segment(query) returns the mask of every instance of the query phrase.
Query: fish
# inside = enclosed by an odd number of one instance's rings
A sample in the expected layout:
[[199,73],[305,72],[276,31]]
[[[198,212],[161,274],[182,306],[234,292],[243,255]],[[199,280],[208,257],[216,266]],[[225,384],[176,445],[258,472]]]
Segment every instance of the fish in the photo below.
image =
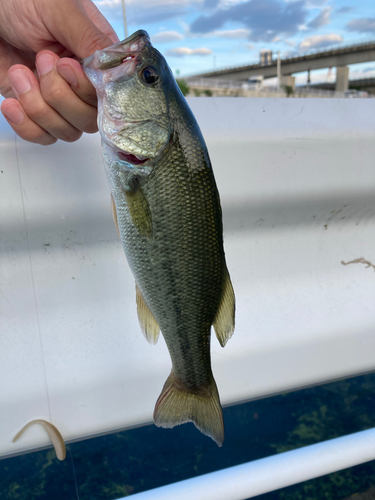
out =
[[220,344],[223,348],[235,330],[235,296],[226,263],[223,242],[222,214],[219,195],[206,145],[199,127],[164,57],[152,44],[146,31],[138,30],[128,38],[94,54],[81,62],[86,75],[96,89],[98,100],[98,127],[101,135],[104,165],[111,192],[113,217],[130,267],[135,279],[137,312],[141,330],[148,341],[154,345],[162,332],[172,361],[172,369],[157,400],[153,416],[156,426],[167,428],[190,422],[221,446],[224,439],[224,424],[219,394],[211,368],[210,337],[212,324]]

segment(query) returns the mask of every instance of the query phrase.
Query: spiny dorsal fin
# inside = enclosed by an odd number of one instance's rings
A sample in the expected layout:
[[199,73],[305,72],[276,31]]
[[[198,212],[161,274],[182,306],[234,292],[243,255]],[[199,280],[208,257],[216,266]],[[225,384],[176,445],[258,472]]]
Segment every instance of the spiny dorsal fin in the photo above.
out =
[[225,267],[223,282],[223,289],[221,299],[213,324],[215,331],[217,337],[221,346],[224,347],[233,334],[235,326],[235,297],[233,288],[227,268]]
[[148,342],[152,344],[156,344],[158,340],[159,336],[160,329],[158,324],[156,320],[145,301],[137,285],[136,286],[136,298],[138,318],[141,329],[144,335]]
[[113,219],[114,220],[118,235],[119,239],[121,239],[119,229],[117,215],[115,203],[113,197],[111,193],[111,208]]
[[212,438],[220,448],[224,439],[224,428],[222,411],[218,391],[213,376],[210,382],[206,386],[193,390],[188,387],[184,387],[183,383],[175,378],[173,370],[164,385],[163,389],[156,403],[154,414],[154,421],[157,427],[169,428],[189,422],[193,422],[196,427],[204,434]]

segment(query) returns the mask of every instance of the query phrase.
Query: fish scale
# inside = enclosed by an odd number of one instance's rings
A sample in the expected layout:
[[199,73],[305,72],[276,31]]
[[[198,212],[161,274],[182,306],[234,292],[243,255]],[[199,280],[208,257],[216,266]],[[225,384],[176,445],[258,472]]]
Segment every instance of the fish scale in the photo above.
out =
[[[137,308],[141,329],[151,344],[157,341],[160,330],[166,342],[172,362],[172,370],[156,403],[154,417],[157,426],[170,427],[191,421],[205,434],[211,437],[220,447],[224,438],[224,428],[219,396],[211,368],[210,349],[210,334],[212,324],[220,343],[223,347],[234,331],[235,298],[225,260],[222,233],[222,220],[219,196],[205,143],[194,117],[179,89],[163,56],[151,45],[147,33],[140,30],[127,39],[83,61],[85,72],[98,91],[99,115],[98,122],[103,141],[103,158],[114,204],[114,217],[126,256],[136,282]],[[142,157],[136,156],[142,150]]]
[[[129,216],[119,221],[120,233],[122,226],[126,234],[125,251],[138,285],[144,297],[154,314],[168,345],[175,373],[179,373],[194,386],[199,386],[211,379],[209,347],[210,328],[221,296],[222,276],[215,269],[220,269],[224,257],[220,245],[220,220],[216,215],[216,227],[207,224],[207,219],[214,222],[213,203],[206,199],[218,194],[212,182],[206,197],[198,196],[203,177],[209,177],[205,182],[210,182],[210,169],[208,165],[192,166],[198,173],[190,176],[180,144],[174,144],[156,167],[153,175],[140,181],[140,186],[149,204],[154,230],[154,237],[150,239],[140,237]],[[200,359],[196,366],[183,353],[193,348]],[[181,338],[178,349],[174,348],[176,329]],[[206,360],[202,365],[201,359]]]

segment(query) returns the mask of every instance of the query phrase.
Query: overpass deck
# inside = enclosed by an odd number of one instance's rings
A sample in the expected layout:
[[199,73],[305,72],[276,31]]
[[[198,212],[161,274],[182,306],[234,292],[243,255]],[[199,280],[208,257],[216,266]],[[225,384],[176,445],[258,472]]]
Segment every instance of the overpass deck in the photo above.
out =
[[[333,48],[318,52],[308,53],[292,57],[281,59],[281,71],[284,76],[304,71],[334,67],[346,66],[352,64],[373,61],[375,60],[375,40],[364,43],[345,46],[337,48]],[[277,77],[277,62],[275,58],[270,65],[264,66],[259,63],[234,67],[193,75],[186,78],[188,80],[199,77],[221,79],[229,79],[243,81],[252,76],[261,74],[266,78]]]

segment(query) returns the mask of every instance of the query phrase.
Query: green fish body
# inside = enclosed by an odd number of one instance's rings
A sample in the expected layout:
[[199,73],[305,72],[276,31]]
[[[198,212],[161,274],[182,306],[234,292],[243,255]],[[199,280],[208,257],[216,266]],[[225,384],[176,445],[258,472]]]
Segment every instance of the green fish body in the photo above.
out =
[[99,105],[99,127],[102,137],[104,162],[112,196],[114,216],[127,259],[135,278],[138,316],[141,328],[148,341],[156,343],[161,330],[172,360],[172,370],[156,403],[154,417],[157,426],[170,427],[190,421],[205,434],[211,437],[221,446],[224,436],[222,412],[217,388],[212,374],[210,356],[210,332],[212,324],[222,347],[233,334],[234,326],[235,299],[225,260],[222,235],[222,217],[219,197],[207,149],[198,125],[177,84],[163,56],[151,45],[147,32],[140,30],[125,40],[83,61],[85,72],[97,90]]

